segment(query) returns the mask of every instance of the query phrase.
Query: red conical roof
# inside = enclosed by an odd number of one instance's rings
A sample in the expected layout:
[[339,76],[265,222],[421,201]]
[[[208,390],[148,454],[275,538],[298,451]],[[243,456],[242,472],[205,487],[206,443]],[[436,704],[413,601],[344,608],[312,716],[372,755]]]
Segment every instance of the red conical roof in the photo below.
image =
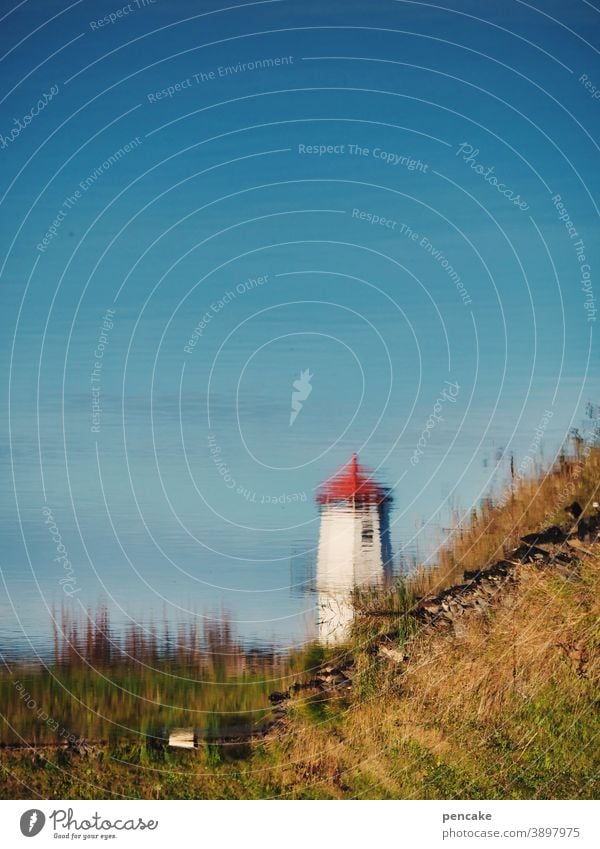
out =
[[364,467],[359,464],[356,452],[349,463],[341,469],[339,473],[325,482],[317,492],[317,502],[322,504],[334,501],[358,501],[364,503],[380,503],[388,498],[388,491],[373,480],[370,473]]

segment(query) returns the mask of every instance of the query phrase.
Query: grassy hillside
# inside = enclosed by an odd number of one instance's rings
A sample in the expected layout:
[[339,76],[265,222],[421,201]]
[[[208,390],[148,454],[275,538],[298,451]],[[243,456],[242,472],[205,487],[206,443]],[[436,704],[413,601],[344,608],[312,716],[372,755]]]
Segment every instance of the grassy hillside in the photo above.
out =
[[[299,708],[292,724],[293,733],[281,742],[281,755],[299,762],[303,773],[313,776],[312,790],[333,796],[363,794],[370,797],[431,798],[537,798],[592,797],[598,792],[599,752],[598,686],[600,667],[600,550],[583,557],[578,580],[568,580],[550,570],[523,566],[518,582],[487,615],[471,617],[457,634],[452,630],[422,633],[405,646],[408,659],[404,664],[357,651],[353,693],[345,713],[339,706],[323,709],[323,722],[316,722],[307,708]],[[293,767],[283,771],[288,792],[294,792]]]
[[[2,797],[100,798],[115,795],[149,798],[594,798],[599,791],[600,545],[589,540],[577,549],[566,543],[570,563],[520,565],[489,607],[461,618],[459,627],[421,626],[412,615],[417,595],[455,582],[465,568],[481,567],[506,553],[522,534],[568,518],[563,509],[576,497],[585,507],[595,498],[600,480],[600,452],[576,444],[574,452],[563,456],[551,472],[534,480],[516,481],[508,497],[473,514],[469,525],[456,533],[439,566],[428,579],[360,599],[362,609],[350,645],[336,651],[315,647],[296,660],[296,681],[312,677],[316,666],[341,666],[352,681],[351,688],[297,692],[280,712],[278,722],[265,737],[247,745],[202,743],[196,751],[179,751],[152,745],[141,736],[134,742],[116,741],[83,755],[66,750],[2,751]],[[270,689],[281,689],[290,683],[288,665],[267,683]],[[265,674],[253,692],[265,698]],[[103,693],[98,704],[107,709],[111,693]],[[186,689],[187,699],[202,704],[193,689]],[[143,691],[152,704],[152,687]]]
[[442,588],[462,580],[463,571],[474,569],[500,558],[517,546],[521,537],[553,524],[561,524],[572,520],[564,510],[576,499],[587,510],[595,500],[600,500],[600,450],[598,446],[598,435],[595,427],[586,441],[577,431],[570,437],[556,461],[549,469],[540,467],[524,478],[512,469],[513,475],[503,490],[485,499],[479,509],[474,509],[466,522],[455,521],[456,529],[449,541],[439,552],[435,568],[418,571],[418,589],[422,591]]

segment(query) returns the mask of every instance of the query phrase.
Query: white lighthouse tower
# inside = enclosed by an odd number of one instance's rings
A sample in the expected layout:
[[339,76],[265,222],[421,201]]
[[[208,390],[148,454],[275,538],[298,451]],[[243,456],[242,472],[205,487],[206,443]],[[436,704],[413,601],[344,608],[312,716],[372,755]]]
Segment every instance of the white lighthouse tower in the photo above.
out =
[[381,583],[391,563],[389,520],[390,492],[374,481],[368,471],[359,465],[356,453],[349,462],[336,476],[325,482],[318,493],[317,500],[321,508],[320,532],[317,559],[316,587],[318,594],[319,620],[318,627],[320,641],[329,643],[342,641],[347,637],[353,616],[351,597],[353,588]]

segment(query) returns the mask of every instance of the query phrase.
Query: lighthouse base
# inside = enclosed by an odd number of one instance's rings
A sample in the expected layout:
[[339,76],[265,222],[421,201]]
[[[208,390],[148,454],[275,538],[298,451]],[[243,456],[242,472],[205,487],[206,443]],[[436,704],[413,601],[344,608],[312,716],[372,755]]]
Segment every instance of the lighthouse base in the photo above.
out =
[[383,580],[381,525],[380,505],[372,504],[358,506],[336,503],[327,505],[322,509],[318,551],[316,585],[318,596],[318,632],[320,641],[329,644],[342,642],[348,638],[354,614],[352,591],[357,587],[373,585]]
[[354,609],[350,593],[319,593],[318,606],[318,637],[320,642],[328,645],[341,643],[349,639],[354,613]]

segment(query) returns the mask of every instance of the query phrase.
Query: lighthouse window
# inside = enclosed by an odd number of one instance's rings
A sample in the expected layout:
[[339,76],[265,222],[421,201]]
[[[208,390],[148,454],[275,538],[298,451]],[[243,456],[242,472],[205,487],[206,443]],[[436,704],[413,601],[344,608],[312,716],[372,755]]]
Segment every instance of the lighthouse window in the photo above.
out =
[[371,522],[364,522],[362,528],[362,541],[369,541],[373,539],[373,526]]

